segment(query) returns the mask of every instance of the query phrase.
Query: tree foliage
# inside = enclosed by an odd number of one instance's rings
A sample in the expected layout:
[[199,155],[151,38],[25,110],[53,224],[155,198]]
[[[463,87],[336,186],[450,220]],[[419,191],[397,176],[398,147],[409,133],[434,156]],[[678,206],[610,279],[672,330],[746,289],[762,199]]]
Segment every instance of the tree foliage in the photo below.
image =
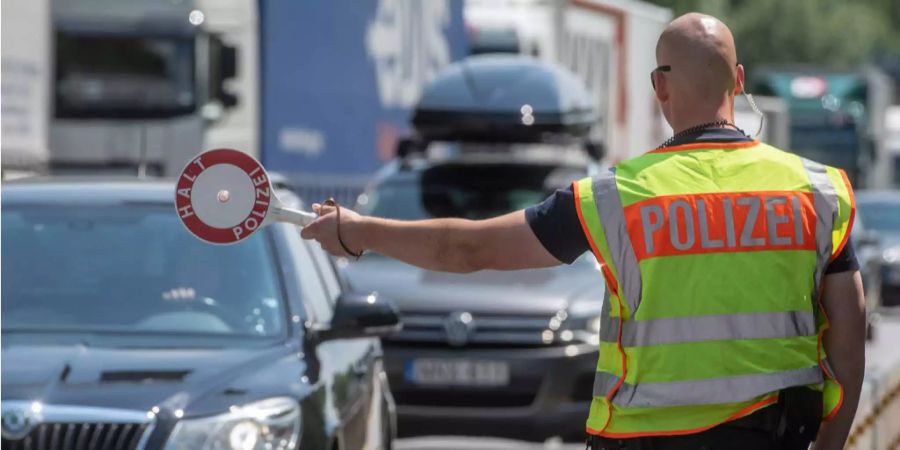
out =
[[900,0],[649,0],[653,3],[672,8],[676,16],[687,12],[696,11],[713,15],[723,20],[734,32],[740,61],[750,68],[766,65],[802,64],[839,69],[854,67],[871,60],[877,54],[900,54]]

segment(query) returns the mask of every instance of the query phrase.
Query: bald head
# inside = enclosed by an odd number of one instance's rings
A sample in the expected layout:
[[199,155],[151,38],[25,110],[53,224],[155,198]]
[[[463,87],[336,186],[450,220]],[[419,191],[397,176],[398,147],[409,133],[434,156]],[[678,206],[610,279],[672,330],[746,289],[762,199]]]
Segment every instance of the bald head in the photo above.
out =
[[[677,18],[666,27],[659,38],[656,49],[657,62],[661,66],[670,65],[672,70],[664,74],[665,93],[658,96],[663,103],[669,101],[690,106],[696,110],[721,107],[724,102],[733,108],[733,96],[736,92],[736,85],[743,82],[743,71],[736,67],[737,60],[733,35],[726,25],[714,17],[697,13],[689,13]],[[671,108],[679,109],[679,105],[670,105]]]
[[732,34],[725,24],[713,17],[697,13],[689,13],[678,18],[668,25],[661,35],[657,44],[656,54],[659,65],[670,65],[674,68],[671,73],[675,88],[690,89],[696,95],[705,97],[711,94],[724,93],[733,89],[735,80],[736,51]]

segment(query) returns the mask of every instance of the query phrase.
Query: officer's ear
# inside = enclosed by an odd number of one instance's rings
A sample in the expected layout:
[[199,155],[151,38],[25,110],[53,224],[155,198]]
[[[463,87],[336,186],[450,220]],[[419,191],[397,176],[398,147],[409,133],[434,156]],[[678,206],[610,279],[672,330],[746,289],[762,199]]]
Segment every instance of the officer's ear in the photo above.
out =
[[733,92],[733,96],[737,96],[744,92],[745,78],[745,74],[744,67],[740,64],[736,64],[735,88]]
[[668,77],[661,75],[659,71],[655,71],[651,73],[651,77],[655,77],[654,86],[654,92],[657,99],[661,104],[666,102],[669,98]]

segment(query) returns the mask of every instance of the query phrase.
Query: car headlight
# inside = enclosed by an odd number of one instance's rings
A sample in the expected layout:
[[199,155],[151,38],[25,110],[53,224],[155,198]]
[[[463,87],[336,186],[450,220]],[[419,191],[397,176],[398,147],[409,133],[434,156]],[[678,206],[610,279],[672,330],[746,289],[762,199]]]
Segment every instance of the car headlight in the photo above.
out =
[[600,339],[600,331],[602,319],[602,316],[593,316],[584,322],[585,325],[582,332],[580,333],[580,337],[583,342],[593,345],[599,345]]
[[165,450],[292,450],[297,448],[301,427],[300,410],[296,400],[285,397],[276,397],[237,407],[233,407],[226,413],[210,417],[183,420],[176,424]]
[[597,316],[587,321],[586,331],[590,333],[595,335],[599,335],[601,326],[602,316]]
[[[599,345],[599,335],[601,320],[601,316],[577,317],[573,317],[569,316],[556,333],[556,339],[564,343],[574,343],[579,342],[594,345]],[[548,330],[544,332],[549,334],[549,341],[552,342],[553,338],[553,332]],[[551,323],[551,329],[553,329],[553,323]]]

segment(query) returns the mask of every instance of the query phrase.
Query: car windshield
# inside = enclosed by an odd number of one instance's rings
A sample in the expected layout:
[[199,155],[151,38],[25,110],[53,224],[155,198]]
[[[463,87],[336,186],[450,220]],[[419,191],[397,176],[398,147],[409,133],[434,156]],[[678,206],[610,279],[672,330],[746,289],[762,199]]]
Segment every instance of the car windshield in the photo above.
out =
[[900,233],[900,193],[898,193],[896,199],[888,200],[861,200],[858,208],[865,221],[867,227],[881,232],[894,233]]
[[442,164],[414,173],[402,172],[382,183],[361,199],[361,210],[370,215],[400,219],[418,219],[448,217],[479,219],[494,217],[539,203],[555,190],[584,175],[583,170],[547,165],[506,163],[502,164]]
[[259,233],[236,245],[220,246],[203,243],[189,234],[178,220],[171,207],[159,205],[78,206],[9,206],[4,202],[2,213],[2,304],[2,327],[4,331],[178,334],[204,336],[277,337],[286,334],[286,314],[267,234]]
[[80,35],[61,32],[57,33],[56,50],[56,100],[55,109],[57,117],[145,117],[168,116],[193,112],[195,106],[193,41],[187,37],[124,37]]

